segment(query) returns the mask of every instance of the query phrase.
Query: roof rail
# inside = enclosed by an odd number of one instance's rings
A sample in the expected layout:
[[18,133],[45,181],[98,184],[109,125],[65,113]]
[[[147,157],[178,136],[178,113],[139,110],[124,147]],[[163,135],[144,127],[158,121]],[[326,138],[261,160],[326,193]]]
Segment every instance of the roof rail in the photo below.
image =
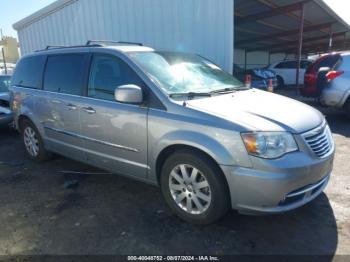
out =
[[65,48],[68,46],[57,45],[53,46],[49,45],[47,46],[46,46],[45,50],[54,49],[61,48]]
[[88,40],[86,44],[87,46],[91,46],[94,43],[105,45],[132,45],[143,46],[143,44],[141,43],[136,42],[122,41],[118,41],[102,40]]
[[69,46],[59,45],[50,45],[46,46],[46,48],[41,50],[37,50],[34,52],[39,52],[47,50],[56,49],[73,48],[92,47],[102,47],[108,45],[131,45],[144,46],[142,45],[144,44],[135,42],[119,41],[99,40],[88,40],[86,44],[84,45]]
[[60,45],[54,46],[48,46],[44,49],[40,50],[36,50],[35,52],[39,52],[53,49],[62,49],[75,48],[92,47],[102,47],[102,45],[98,44],[94,44],[87,46],[88,45],[83,45],[67,46],[58,46]]

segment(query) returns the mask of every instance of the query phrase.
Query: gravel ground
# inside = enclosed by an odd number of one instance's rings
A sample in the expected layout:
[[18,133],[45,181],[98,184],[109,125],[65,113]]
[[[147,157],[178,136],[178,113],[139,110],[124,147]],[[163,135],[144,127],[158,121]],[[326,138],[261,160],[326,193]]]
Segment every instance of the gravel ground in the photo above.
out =
[[96,172],[102,172],[90,167],[58,156],[51,161],[41,164],[32,163],[26,156],[16,132],[0,129],[0,255],[57,254],[214,254],[220,255],[225,254],[350,254],[350,129],[350,124],[343,115],[329,112],[327,117],[335,137],[337,149],[333,176],[325,192],[310,204],[295,211],[281,215],[253,217],[240,215],[232,211],[222,220],[210,226],[194,226],[181,221],[168,210],[157,188],[115,175],[77,175],[61,173],[66,170]]

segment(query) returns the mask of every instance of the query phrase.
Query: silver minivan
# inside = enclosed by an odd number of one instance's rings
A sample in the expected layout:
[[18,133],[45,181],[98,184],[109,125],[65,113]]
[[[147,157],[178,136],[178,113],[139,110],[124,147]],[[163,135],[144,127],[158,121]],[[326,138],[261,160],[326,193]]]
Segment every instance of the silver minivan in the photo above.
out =
[[24,57],[19,62],[12,79],[11,94],[16,126],[20,132],[29,157],[37,161],[47,160],[52,152],[119,174],[159,186],[168,205],[179,216],[189,222],[204,224],[210,223],[222,217],[229,208],[237,209],[240,213],[252,214],[280,213],[300,207],[317,197],[327,185],[332,169],[334,153],[334,144],[330,130],[323,115],[315,109],[297,101],[263,91],[248,88],[209,60],[193,54],[157,51],[140,45],[127,43],[97,43],[89,42],[86,46],[58,48],[49,48]]

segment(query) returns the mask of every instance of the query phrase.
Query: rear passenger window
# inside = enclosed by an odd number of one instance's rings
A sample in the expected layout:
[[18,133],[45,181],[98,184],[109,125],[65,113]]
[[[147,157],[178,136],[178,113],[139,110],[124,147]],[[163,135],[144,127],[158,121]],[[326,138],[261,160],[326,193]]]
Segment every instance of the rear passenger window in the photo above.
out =
[[301,61],[301,65],[299,66],[303,69],[305,69],[312,63],[310,61]]
[[41,82],[45,61],[46,57],[44,56],[31,56],[33,57],[29,57],[21,59],[18,64],[15,70],[15,72],[12,79],[12,84],[17,86],[31,88],[40,89],[41,87]]
[[285,67],[283,68],[290,69],[296,69],[297,67],[297,62],[295,61],[287,61],[289,62],[285,62]]
[[336,55],[332,55],[328,57],[321,61],[317,67],[317,71],[322,67],[329,67],[330,69],[334,69],[332,68],[338,63],[341,58],[341,56],[337,54]]
[[285,62],[282,62],[278,64],[274,67],[280,69],[285,68]]
[[76,95],[82,95],[83,85],[88,56],[84,54],[72,54],[70,55],[61,55],[49,56],[46,67],[44,81],[44,90],[54,92]]
[[114,94],[115,89],[119,86],[129,84],[134,84],[142,87],[142,80],[138,76],[125,62],[118,58],[113,56],[105,55],[95,55],[92,60],[89,83],[88,90],[88,97],[96,98],[101,99],[115,101]]

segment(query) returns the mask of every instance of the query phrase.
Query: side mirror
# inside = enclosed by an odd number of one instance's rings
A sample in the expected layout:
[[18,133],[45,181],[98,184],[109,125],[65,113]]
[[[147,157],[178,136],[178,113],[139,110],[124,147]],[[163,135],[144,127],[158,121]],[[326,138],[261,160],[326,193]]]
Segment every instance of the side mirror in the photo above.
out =
[[127,84],[129,85],[124,85],[120,86],[115,89],[115,99],[117,102],[135,104],[141,104],[143,101],[143,95],[142,90],[139,86],[131,84]]

